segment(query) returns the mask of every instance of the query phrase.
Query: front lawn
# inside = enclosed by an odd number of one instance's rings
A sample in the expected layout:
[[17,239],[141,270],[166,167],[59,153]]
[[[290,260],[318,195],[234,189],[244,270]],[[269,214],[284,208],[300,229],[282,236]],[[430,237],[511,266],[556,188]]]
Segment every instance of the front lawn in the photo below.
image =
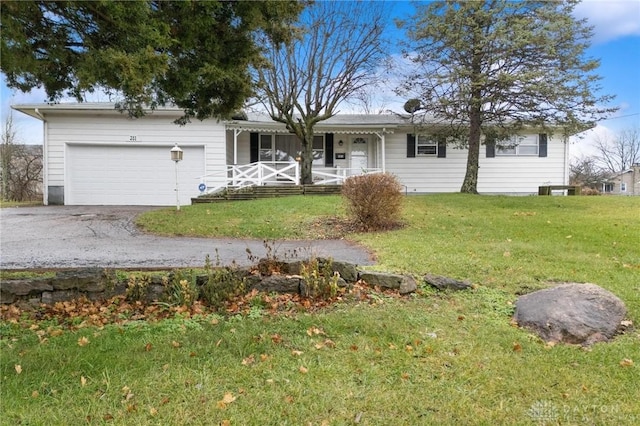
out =
[[[53,322],[0,322],[1,424],[311,424],[316,425],[367,424],[565,424],[632,425],[640,423],[640,333],[635,329],[607,344],[597,344],[588,349],[562,345],[551,346],[509,323],[516,295],[565,281],[592,282],[612,291],[627,304],[629,321],[640,324],[640,197],[497,197],[454,194],[408,197],[403,214],[404,227],[392,232],[342,235],[375,251],[378,262],[372,269],[423,275],[428,272],[473,281],[476,289],[459,293],[439,293],[424,287],[412,297],[398,298],[376,293],[362,302],[356,296],[318,312],[292,311],[286,315],[271,315],[258,306],[245,316],[180,316],[159,322],[127,321],[102,327],[63,328]],[[149,231],[167,234],[267,238],[315,238],[335,233],[326,225],[340,223],[345,213],[339,196],[304,197],[190,206],[177,213],[171,209],[149,212],[139,218],[139,224]]]

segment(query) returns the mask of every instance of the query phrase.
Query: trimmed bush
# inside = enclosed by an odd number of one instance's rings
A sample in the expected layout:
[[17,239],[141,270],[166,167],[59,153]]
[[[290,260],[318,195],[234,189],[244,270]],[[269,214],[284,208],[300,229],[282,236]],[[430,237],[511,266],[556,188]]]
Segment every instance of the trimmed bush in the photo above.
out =
[[388,173],[375,173],[350,177],[345,182],[342,189],[342,194],[347,203],[347,210],[358,228],[365,231],[374,231],[390,229],[398,226],[401,212],[403,196],[401,191],[402,187],[396,176]]

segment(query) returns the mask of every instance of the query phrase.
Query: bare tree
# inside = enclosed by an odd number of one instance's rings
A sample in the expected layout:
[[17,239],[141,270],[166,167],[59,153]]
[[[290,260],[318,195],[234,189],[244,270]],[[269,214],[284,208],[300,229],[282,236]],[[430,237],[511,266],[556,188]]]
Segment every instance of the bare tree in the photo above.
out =
[[320,1],[312,4],[302,15],[300,32],[293,42],[285,46],[273,45],[267,52],[267,63],[257,70],[257,97],[267,110],[272,119],[286,125],[287,130],[296,135],[302,143],[301,162],[301,179],[303,184],[312,184],[313,138],[315,124],[334,116],[340,103],[359,93],[377,78],[375,71],[385,57],[384,27],[387,20],[384,3],[375,2],[338,2]]
[[596,158],[592,156],[583,156],[583,157],[573,160],[570,165],[570,180],[571,184],[585,186],[599,191],[602,183],[611,177],[611,173],[599,166]]
[[615,136],[613,140],[605,137],[597,137],[594,142],[597,153],[595,156],[597,163],[603,168],[612,173],[618,173],[629,169],[632,165],[640,163],[640,128],[632,128],[621,132]]
[[10,113],[6,118],[2,136],[2,143],[0,147],[1,197],[3,201],[27,201],[36,199],[41,195],[42,172],[42,146],[17,144],[17,132],[13,121],[13,117]]

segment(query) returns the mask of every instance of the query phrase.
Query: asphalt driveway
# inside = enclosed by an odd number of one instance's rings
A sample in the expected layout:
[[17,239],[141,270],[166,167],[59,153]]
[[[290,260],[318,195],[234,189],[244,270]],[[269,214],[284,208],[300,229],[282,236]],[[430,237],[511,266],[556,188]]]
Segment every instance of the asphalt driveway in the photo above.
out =
[[[0,208],[0,269],[64,268],[78,267],[143,268],[202,267],[208,253],[215,262],[216,248],[221,263],[227,265],[234,261],[240,265],[252,264],[247,255],[248,248],[254,256],[263,257],[266,251],[261,240],[205,238],[161,237],[144,233],[136,228],[134,220],[137,215],[154,207],[90,206],[40,206],[38,207]],[[364,248],[342,240],[320,240],[316,241],[281,241],[274,243],[279,256],[296,252],[305,257],[312,255],[350,262],[360,265],[372,264],[372,257]]]

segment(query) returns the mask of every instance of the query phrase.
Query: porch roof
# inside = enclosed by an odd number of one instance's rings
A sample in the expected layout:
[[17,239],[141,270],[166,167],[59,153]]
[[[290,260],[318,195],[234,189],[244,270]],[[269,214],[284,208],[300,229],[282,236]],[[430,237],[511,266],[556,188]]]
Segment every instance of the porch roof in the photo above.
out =
[[[406,118],[394,114],[374,115],[341,114],[317,123],[314,127],[315,133],[356,134],[371,134],[382,133],[387,134],[394,133],[395,129],[407,123]],[[290,133],[284,124],[273,121],[268,115],[262,114],[250,114],[247,120],[234,120],[226,122],[226,129],[233,130],[259,132],[282,133]]]

